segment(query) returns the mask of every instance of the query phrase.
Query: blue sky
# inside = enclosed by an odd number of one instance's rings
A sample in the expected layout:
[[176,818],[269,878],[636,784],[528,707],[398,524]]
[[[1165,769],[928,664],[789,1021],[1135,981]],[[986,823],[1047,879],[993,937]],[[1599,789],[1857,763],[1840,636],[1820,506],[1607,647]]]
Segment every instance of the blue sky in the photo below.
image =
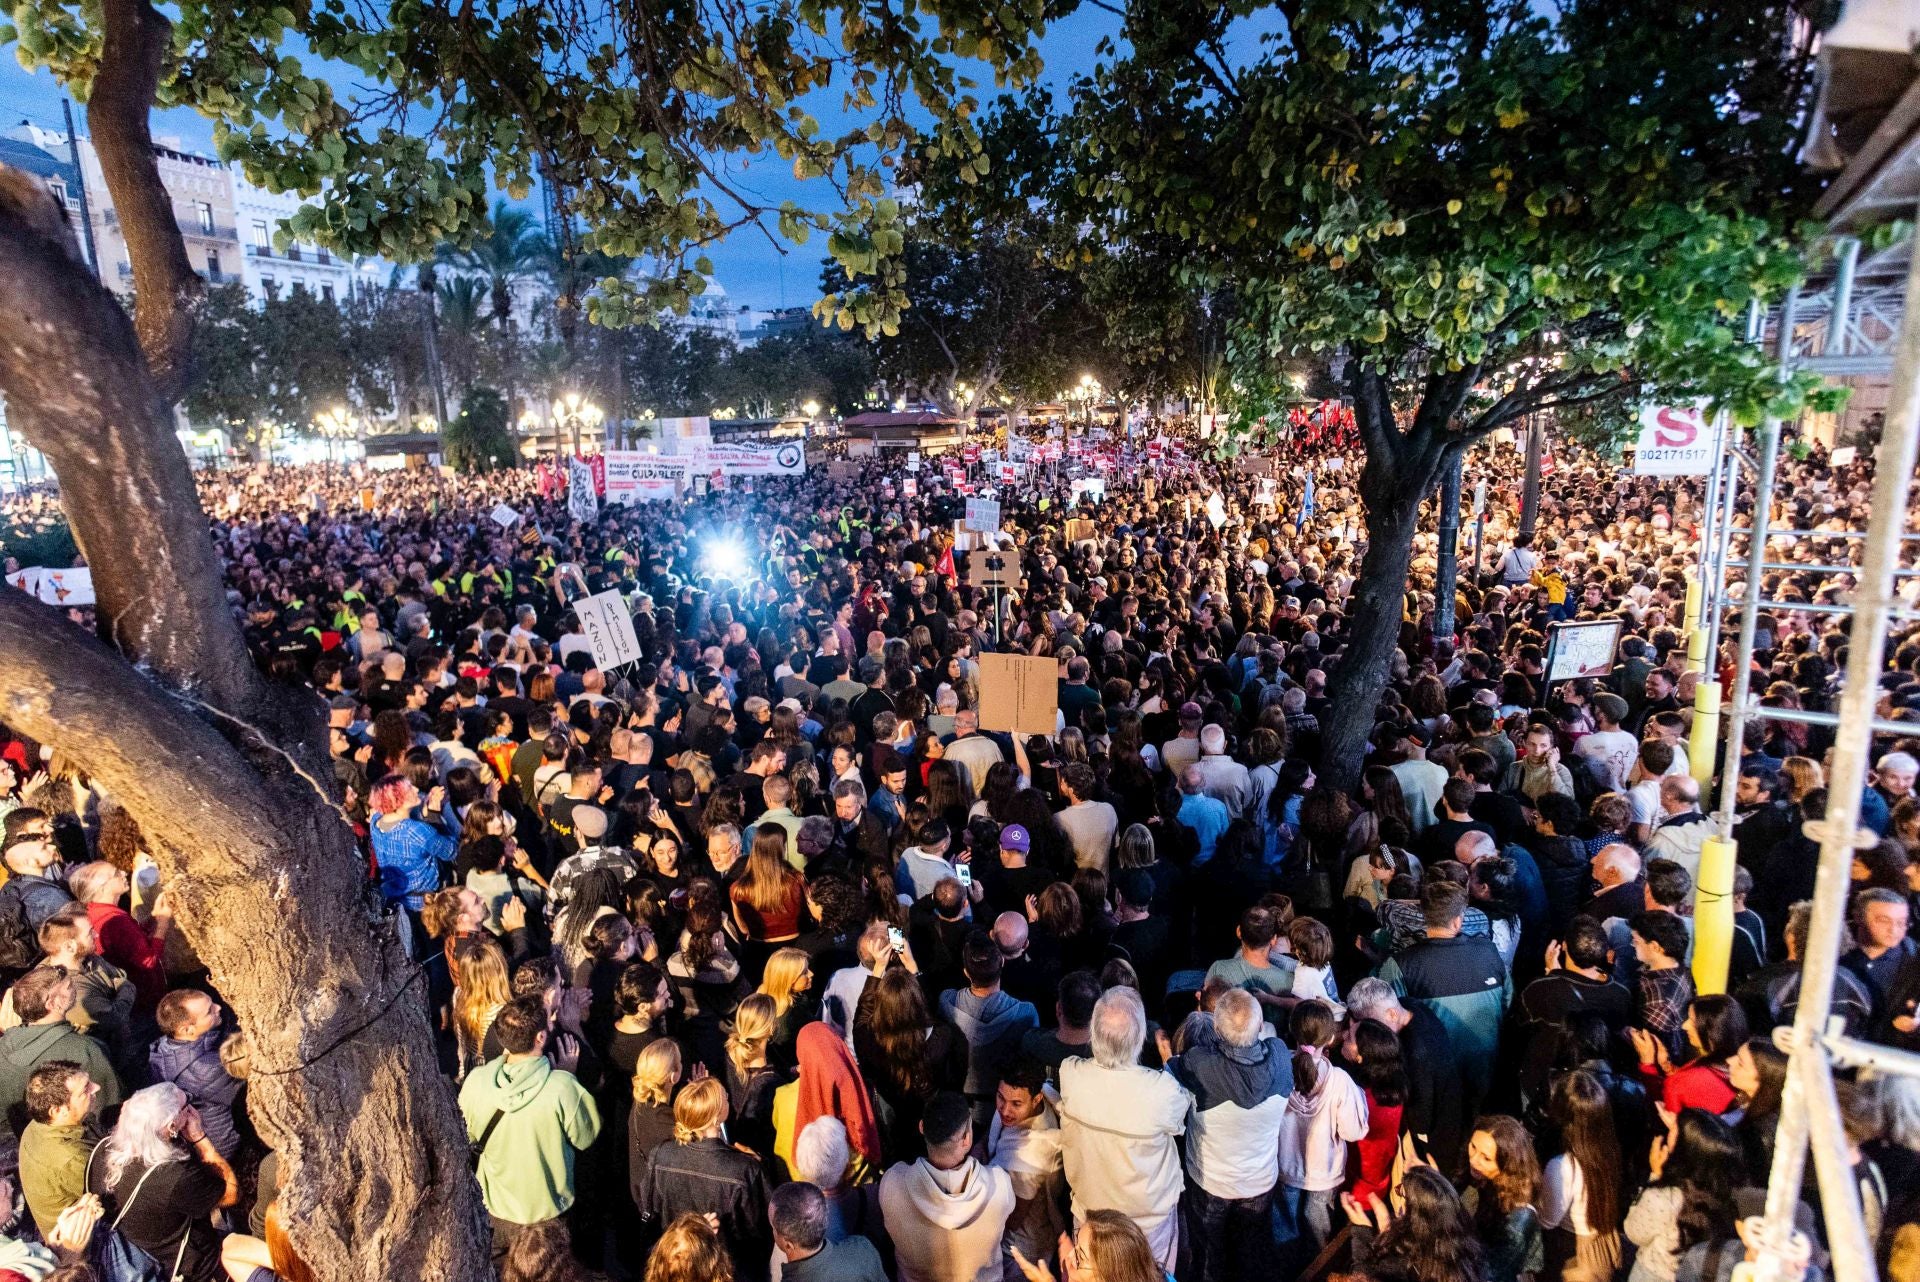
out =
[[[745,229],[706,253],[714,265],[714,278],[735,303],[762,307],[810,304],[818,295],[821,240],[780,253],[765,235]],[[1050,27],[1040,46],[1047,66],[1043,82],[1059,96],[1072,76],[1092,69],[1099,39],[1119,34],[1120,18],[1102,9],[1084,5]],[[0,54],[0,127],[11,127],[24,118],[50,129],[61,129],[61,90],[46,73],[25,73],[8,51]],[[755,161],[734,160],[727,170],[734,181],[775,204],[790,198],[810,208],[834,197],[826,183],[796,181],[787,163],[770,156]],[[155,114],[154,133],[178,136],[188,149],[211,152],[211,124],[191,111],[177,110]],[[1270,24],[1254,21],[1237,29],[1228,54],[1234,61],[1253,57],[1258,32]],[[816,110],[827,133],[835,126],[840,92],[837,87],[824,94]],[[994,94],[989,78],[978,92],[985,102]],[[352,94],[350,83],[338,85],[342,98]]]

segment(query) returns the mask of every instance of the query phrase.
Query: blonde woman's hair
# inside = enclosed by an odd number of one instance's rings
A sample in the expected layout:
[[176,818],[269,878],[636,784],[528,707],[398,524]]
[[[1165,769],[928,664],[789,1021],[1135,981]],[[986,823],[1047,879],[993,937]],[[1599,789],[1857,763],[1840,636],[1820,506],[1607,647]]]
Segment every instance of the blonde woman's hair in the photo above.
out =
[[1796,802],[1803,798],[1808,792],[1825,787],[1825,775],[1820,763],[1810,758],[1801,756],[1789,756],[1783,760],[1780,773],[1787,786],[1787,799]]
[[477,1053],[495,1016],[513,996],[506,954],[499,944],[484,933],[458,940],[454,947],[453,962],[460,981],[456,1014],[456,1019],[469,1044]]
[[662,1037],[649,1044],[638,1056],[633,1084],[633,1095],[636,1102],[656,1106],[667,1103],[672,1097],[683,1067],[682,1057],[677,1043],[671,1037]]
[[670,1225],[649,1254],[643,1282],[713,1282],[734,1277],[730,1256],[718,1232],[701,1216],[689,1213],[680,1216]]
[[726,1088],[718,1078],[709,1077],[688,1083],[674,1099],[674,1134],[677,1144],[692,1144],[708,1130],[726,1120],[729,1114],[729,1103]]
[[756,993],[744,999],[736,1010],[732,1027],[725,1045],[727,1055],[736,1071],[744,1075],[754,1060],[762,1057],[776,1029],[778,1017],[775,998],[763,993]]
[[768,960],[758,992],[773,999],[776,1017],[784,1017],[792,1007],[800,980],[810,972],[810,958],[803,950],[792,947],[784,947],[775,951]]

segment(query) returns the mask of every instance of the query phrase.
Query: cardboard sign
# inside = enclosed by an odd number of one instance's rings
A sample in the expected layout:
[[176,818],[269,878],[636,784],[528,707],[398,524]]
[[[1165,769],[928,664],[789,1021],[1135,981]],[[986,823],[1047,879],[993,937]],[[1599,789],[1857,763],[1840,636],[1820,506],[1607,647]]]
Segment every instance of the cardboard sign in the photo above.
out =
[[603,670],[610,670],[643,658],[625,599],[619,591],[610,590],[579,599],[571,605],[592,650],[596,666]]
[[1065,524],[1064,531],[1067,542],[1074,543],[1094,539],[1096,535],[1095,523],[1089,518],[1077,517],[1068,520]]
[[1549,684],[1581,677],[1603,677],[1610,674],[1623,625],[1620,619],[1556,623],[1551,626],[1548,639],[1546,680]]
[[967,529],[982,532],[998,530],[1001,523],[1000,504],[996,499],[980,498],[969,498],[966,504],[964,524]]
[[1057,730],[1057,694],[1058,664],[1054,658],[988,653],[979,657],[981,702],[979,718],[981,729],[1051,737]]
[[509,505],[503,502],[497,505],[490,514],[492,520],[503,528],[509,528],[519,520],[519,513]]

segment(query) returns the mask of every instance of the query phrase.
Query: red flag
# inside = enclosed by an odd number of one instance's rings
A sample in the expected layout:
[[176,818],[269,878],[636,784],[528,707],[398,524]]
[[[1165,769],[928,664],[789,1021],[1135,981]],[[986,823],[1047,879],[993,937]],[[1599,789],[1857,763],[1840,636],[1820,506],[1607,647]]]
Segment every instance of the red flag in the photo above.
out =
[[952,546],[948,545],[942,552],[936,566],[937,573],[950,580],[957,581],[957,574]]

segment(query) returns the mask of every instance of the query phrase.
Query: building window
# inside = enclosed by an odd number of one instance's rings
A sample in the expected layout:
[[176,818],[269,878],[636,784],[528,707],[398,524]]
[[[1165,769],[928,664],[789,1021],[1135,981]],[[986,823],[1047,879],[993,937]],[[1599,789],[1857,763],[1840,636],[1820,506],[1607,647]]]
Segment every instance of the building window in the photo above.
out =
[[205,202],[197,202],[196,206],[200,231],[204,234],[212,234],[214,230],[214,214],[212,204]]
[[320,287],[321,296],[324,301],[331,304],[335,302],[334,287],[330,284],[322,284]]
[[268,223],[264,220],[255,220],[253,224],[253,243],[256,254],[263,256],[270,252],[271,242],[271,237]]
[[264,276],[260,279],[264,296],[268,298],[277,298],[277,286],[274,276]]
[[330,264],[332,260],[329,250],[323,247],[316,248],[317,261],[322,264]]
[[49,188],[64,210],[70,208],[68,191],[64,181],[58,178],[48,178]]
[[222,267],[220,253],[216,250],[209,250],[207,257],[208,270],[210,279],[215,282],[219,282],[222,278]]

